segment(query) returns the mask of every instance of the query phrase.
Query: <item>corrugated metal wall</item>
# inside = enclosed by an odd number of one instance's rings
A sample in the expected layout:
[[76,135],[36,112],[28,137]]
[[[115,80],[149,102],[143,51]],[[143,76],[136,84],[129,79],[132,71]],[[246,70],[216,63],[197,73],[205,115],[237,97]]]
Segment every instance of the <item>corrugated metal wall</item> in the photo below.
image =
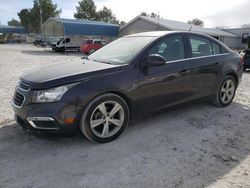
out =
[[226,31],[233,34],[237,35],[239,37],[233,38],[225,37],[224,39],[224,43],[230,47],[230,48],[235,49],[244,49],[246,46],[246,44],[242,44],[242,37],[243,33],[248,33],[250,37],[250,28],[238,28],[236,29],[225,29],[225,31]]
[[137,19],[136,21],[125,27],[120,30],[120,36],[123,36],[136,33],[151,31],[166,31],[166,29],[162,27],[155,24],[149,22],[142,19]]

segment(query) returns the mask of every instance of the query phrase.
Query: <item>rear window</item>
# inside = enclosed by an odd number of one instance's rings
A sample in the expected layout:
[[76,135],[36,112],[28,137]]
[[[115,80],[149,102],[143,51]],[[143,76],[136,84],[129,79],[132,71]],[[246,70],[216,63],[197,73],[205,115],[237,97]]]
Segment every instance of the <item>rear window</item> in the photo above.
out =
[[189,39],[192,51],[192,57],[199,57],[211,55],[213,54],[212,48],[210,42],[211,41],[203,37],[197,36],[190,36]]
[[213,54],[221,54],[221,46],[217,44],[214,42],[212,42],[213,52]]
[[101,44],[101,41],[94,41],[94,44]]
[[213,54],[216,54],[214,55],[219,54],[223,54],[228,52],[220,45],[215,42],[211,41],[212,46],[213,50]]
[[84,44],[92,44],[93,42],[93,40],[85,40],[81,43]]

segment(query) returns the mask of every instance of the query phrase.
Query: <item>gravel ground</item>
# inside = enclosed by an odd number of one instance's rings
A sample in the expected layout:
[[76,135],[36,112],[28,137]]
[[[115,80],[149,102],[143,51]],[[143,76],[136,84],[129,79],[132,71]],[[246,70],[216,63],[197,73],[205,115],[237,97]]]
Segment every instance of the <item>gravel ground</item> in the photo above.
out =
[[171,111],[167,111],[156,115],[150,115],[133,121],[121,137],[113,142],[105,144],[94,144],[89,142],[81,136],[70,138],[59,138],[37,137],[23,131],[13,120],[13,113],[10,104],[16,82],[21,73],[46,65],[80,60],[80,55],[68,55],[45,52],[41,49],[28,45],[0,45],[0,97],[1,101],[0,112],[0,187],[23,187],[27,188],[36,187],[110,187],[114,188],[125,187],[169,187],[198,188],[202,187],[217,188],[250,188],[250,73],[245,73],[235,99],[229,107],[223,108],[217,108],[205,103],[188,105]]

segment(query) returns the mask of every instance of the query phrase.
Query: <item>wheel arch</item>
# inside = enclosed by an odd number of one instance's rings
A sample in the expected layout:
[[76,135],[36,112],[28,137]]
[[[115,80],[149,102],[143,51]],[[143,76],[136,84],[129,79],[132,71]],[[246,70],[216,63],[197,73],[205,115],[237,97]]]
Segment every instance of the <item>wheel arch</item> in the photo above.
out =
[[229,72],[228,72],[224,75],[227,76],[231,76],[235,79],[236,83],[237,87],[238,86],[239,80],[238,76],[235,72],[231,71]]
[[80,117],[84,112],[86,108],[91,102],[92,101],[97,98],[103,95],[108,94],[114,94],[122,98],[126,103],[128,107],[130,115],[131,118],[133,115],[134,110],[133,109],[131,99],[123,92],[115,90],[109,90],[107,91],[101,92],[91,97],[88,101],[83,107],[80,114],[79,113]]
[[128,106],[130,114],[131,117],[133,113],[132,103],[129,97],[125,94],[119,91],[109,91],[111,92],[107,92],[105,93],[110,93],[115,94],[119,96],[123,99],[124,99]]

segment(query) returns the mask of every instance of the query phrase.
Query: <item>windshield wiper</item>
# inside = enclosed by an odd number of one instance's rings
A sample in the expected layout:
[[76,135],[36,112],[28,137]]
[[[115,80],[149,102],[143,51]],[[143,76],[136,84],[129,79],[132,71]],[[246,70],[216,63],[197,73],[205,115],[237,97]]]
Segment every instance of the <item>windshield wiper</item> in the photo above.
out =
[[113,64],[107,61],[100,60],[94,59],[89,59],[92,61],[103,63],[108,64]]

